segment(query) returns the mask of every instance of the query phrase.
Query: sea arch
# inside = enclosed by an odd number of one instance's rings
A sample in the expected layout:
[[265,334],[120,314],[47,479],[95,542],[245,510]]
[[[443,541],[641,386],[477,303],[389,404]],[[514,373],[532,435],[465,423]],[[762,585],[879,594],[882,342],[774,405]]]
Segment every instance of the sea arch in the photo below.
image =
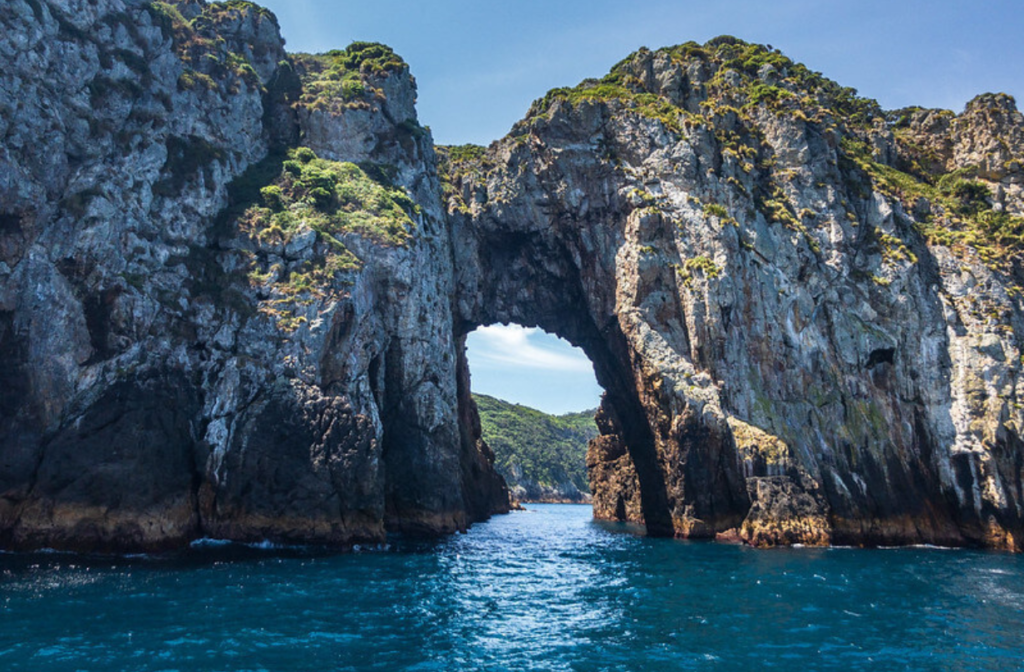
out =
[[[644,375],[644,362],[633,343],[638,306],[629,306],[629,264],[622,264],[619,256],[630,254],[624,230],[637,222],[613,207],[590,209],[583,222],[555,208],[514,205],[508,210],[501,204],[484,216],[456,213],[452,217],[456,264],[455,335],[462,349],[467,335],[478,327],[499,323],[538,327],[582,349],[593,364],[597,381],[605,392],[596,418],[601,434],[591,445],[588,461],[596,517],[644,523],[650,536],[673,536],[682,530],[709,536],[724,525],[737,526],[750,506],[734,461],[726,459],[710,471],[695,451],[689,465],[693,472],[684,477],[694,494],[689,513],[717,520],[705,530],[687,530],[679,505],[685,483],[669,481],[677,470],[679,426],[673,427],[668,409],[659,409],[651,378]],[[706,441],[695,435],[686,440],[695,447],[698,440],[705,455]],[[518,206],[533,210],[528,216],[515,212]]]

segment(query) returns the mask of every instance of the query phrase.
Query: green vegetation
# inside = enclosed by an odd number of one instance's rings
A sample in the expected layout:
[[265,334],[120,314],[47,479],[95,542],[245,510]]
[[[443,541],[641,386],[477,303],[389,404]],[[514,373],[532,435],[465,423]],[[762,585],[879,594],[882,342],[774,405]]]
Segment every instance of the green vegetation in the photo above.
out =
[[686,261],[684,265],[687,270],[701,270],[706,276],[711,278],[718,277],[721,269],[710,258],[704,255],[700,255]]
[[275,25],[279,27],[278,19],[272,11],[253,2],[246,0],[226,0],[218,2],[211,2],[204,9],[203,13],[194,20],[194,27],[198,29],[207,25],[217,26],[228,20],[233,19],[240,13],[254,14],[270,21]]
[[712,259],[705,255],[699,255],[693,258],[688,259],[682,264],[671,264],[672,268],[677,272],[685,287],[692,288],[695,278],[695,274],[698,270],[706,279],[718,278],[722,270]]
[[878,232],[878,239],[883,251],[883,256],[887,261],[894,262],[908,262],[911,264],[917,263],[918,260],[916,256],[905,244],[902,240],[894,236],[880,232]]
[[409,242],[418,208],[403,190],[373,179],[368,172],[378,175],[388,172],[379,166],[362,166],[319,159],[310,148],[301,147],[284,154],[275,155],[246,171],[230,188],[231,214],[236,215],[240,230],[261,245],[286,245],[303,232],[315,231],[325,249],[288,274],[278,265],[268,266],[255,257],[249,279],[252,285],[270,292],[273,298],[263,302],[259,311],[276,317],[282,330],[291,331],[304,321],[293,313],[295,305],[306,305],[330,291],[332,278],[337,274],[357,270],[362,264],[340,239],[346,234],[360,235],[382,246],[404,246]]
[[371,100],[385,98],[382,90],[374,85],[374,80],[395,73],[401,73],[407,71],[407,64],[389,47],[378,43],[354,42],[343,50],[333,50],[324,54],[294,54],[293,58],[302,79],[302,93],[300,104],[312,110],[326,109],[336,113],[346,109],[370,107]]
[[[1007,271],[1014,257],[1024,250],[1024,219],[992,210],[988,200],[990,193],[984,184],[973,179],[975,172],[970,169],[960,170],[933,178],[914,175],[875,161],[869,144],[854,138],[843,138],[841,145],[848,170],[857,169],[870,180],[872,187],[902,202],[909,212],[919,199],[926,199],[930,205],[931,216],[918,224],[918,229],[930,243],[948,246],[956,252],[966,246],[974,249],[982,260],[993,270]],[[883,245],[892,250],[892,245],[883,240]]]
[[[916,107],[885,113],[876,102],[813,71],[765,45],[750,44],[731,36],[721,36],[702,45],[692,42],[655,51],[641,49],[614,66],[604,78],[583,80],[578,86],[555,89],[532,105],[526,119],[510,133],[516,147],[527,146],[532,133],[559,109],[601,104],[613,115],[636,115],[657,121],[669,133],[684,135],[699,128],[713,133],[722,164],[710,166],[707,171],[755,200],[754,205],[770,222],[777,222],[797,233],[815,255],[822,251],[814,228],[824,223],[817,214],[790,196],[805,192],[807,171],[795,166],[781,168],[764,134],[766,113],[791,123],[812,125],[830,143],[840,143],[839,166],[845,179],[844,209],[853,226],[859,226],[854,209],[845,200],[864,200],[875,190],[902,202],[904,211],[915,213],[917,229],[929,243],[949,246],[958,256],[972,249],[991,269],[1009,273],[1024,249],[1024,218],[993,210],[990,190],[970,168],[946,174],[944,157],[915,139],[912,121]],[[675,63],[682,78],[696,65],[703,73],[687,102],[690,110],[677,105],[679,93],[650,75],[651,61]],[[447,183],[463,184],[467,169],[479,181],[487,174],[486,160],[475,154],[447,162]],[[899,151],[893,166],[876,160],[871,142],[886,125],[894,134]],[[907,243],[893,235],[878,239],[887,262],[917,262]],[[999,114],[1011,104],[999,94],[978,97],[967,106],[979,114]],[[706,216],[736,225],[719,203],[697,203]],[[630,199],[637,208],[653,208],[656,204],[631,194]],[[469,210],[460,192],[448,204],[458,209]],[[685,281],[693,280],[695,268],[678,267]],[[1015,168],[1019,159],[1006,160],[1007,171]],[[710,268],[701,268],[709,278],[714,276]]]
[[511,486],[518,482],[512,475],[514,466],[521,470],[523,481],[529,481],[543,486],[554,487],[569,480],[582,492],[589,492],[586,468],[587,443],[598,434],[592,411],[555,416],[530,408],[483,395],[474,395],[479,411],[484,439],[496,454],[495,466]]
[[261,241],[287,242],[301,227],[307,227],[327,236],[356,233],[383,245],[399,246],[407,243],[414,224],[412,218],[419,209],[402,189],[384,185],[372,179],[363,168],[351,163],[340,163],[318,158],[309,148],[301,147],[290,151],[281,165],[282,170],[273,183],[259,188],[264,205],[251,207],[241,217],[242,228]]
[[[725,81],[725,74],[730,71],[737,73],[741,79],[740,95],[747,98],[744,106],[748,107],[766,103],[771,110],[782,111],[783,107],[800,105],[800,111],[810,118],[821,119],[824,113],[857,125],[866,125],[884,113],[874,100],[859,97],[855,89],[843,87],[801,64],[794,62],[780,52],[758,44],[750,44],[729,36],[712,39],[706,46],[705,59],[720,67],[711,81],[717,95],[731,95],[736,88]],[[764,83],[758,77],[764,65],[773,68],[779,80],[777,86]],[[687,60],[687,50],[677,47],[667,49],[676,60]]]
[[218,90],[222,83],[226,84],[230,93],[238,93],[240,83],[251,89],[260,89],[260,80],[251,63],[243,56],[229,51],[224,40],[219,34],[220,24],[241,12],[255,12],[277,23],[276,17],[269,11],[253,3],[234,0],[227,2],[217,2],[206,5],[202,13],[190,21],[186,19],[175,5],[167,2],[149,2],[145,6],[155,24],[160,27],[165,37],[173,40],[174,48],[185,68],[178,82],[179,89],[190,90],[201,86],[207,90]]
[[[669,130],[677,133],[713,121],[716,116],[734,114],[743,119],[755,109],[762,106],[778,114],[787,114],[803,120],[821,122],[829,116],[865,128],[884,113],[874,100],[859,97],[854,89],[843,87],[774,50],[760,44],[749,44],[731,36],[722,36],[702,45],[692,42],[655,51],[641,49],[614,66],[609,74],[599,80],[593,79],[583,80],[578,86],[555,89],[532,105],[528,119],[548,114],[553,103],[559,100],[575,105],[591,102],[617,102],[634,113],[658,120]],[[645,82],[643,63],[651,56],[666,56],[683,68],[698,59],[713,72],[707,88],[708,99],[701,103],[702,114],[698,115],[674,104],[658,90],[651,90]],[[774,79],[769,83],[760,77],[765,65],[774,70]]]
[[469,213],[470,209],[459,186],[460,182],[480,186],[485,183],[486,175],[494,166],[487,158],[487,148],[477,145],[468,144],[457,146],[437,146],[438,169],[444,200],[450,208],[463,213]]
[[726,208],[720,204],[714,203],[707,203],[703,205],[703,210],[706,215],[716,217],[724,221],[725,220],[730,219]]
[[673,104],[661,96],[639,90],[640,84],[633,76],[614,71],[601,80],[586,80],[576,87],[554,89],[539,101],[535,102],[531,108],[528,118],[547,112],[555,100],[565,100],[575,106],[589,101],[609,102],[617,101],[636,114],[660,121],[668,130],[678,133],[704,121],[699,117]]
[[450,162],[455,163],[479,162],[483,160],[486,155],[487,149],[483,146],[471,144],[464,144],[466,145],[444,146],[445,155]]

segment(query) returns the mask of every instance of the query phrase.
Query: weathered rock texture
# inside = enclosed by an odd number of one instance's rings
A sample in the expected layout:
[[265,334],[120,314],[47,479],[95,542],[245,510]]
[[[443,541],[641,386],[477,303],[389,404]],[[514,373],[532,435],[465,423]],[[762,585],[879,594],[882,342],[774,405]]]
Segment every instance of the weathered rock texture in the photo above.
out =
[[[306,86],[323,63],[314,58],[287,58],[274,16],[249,3],[152,5],[115,0],[51,2],[13,0],[0,6],[0,138],[0,390],[0,547],[114,550],[167,548],[199,537],[347,545],[383,541],[385,529],[434,534],[455,531],[508,507],[508,496],[485,448],[460,419],[471,416],[468,393],[457,385],[464,349],[452,330],[453,258],[429,134],[415,122],[415,84],[399,58],[379,59],[383,67],[348,68],[355,90],[342,100]],[[387,167],[389,190],[406,194],[406,227],[398,243],[357,231],[317,229],[298,217],[279,236],[253,229],[246,194],[277,177],[287,148],[300,141],[324,159]]]
[[458,314],[468,325],[511,321],[544,327],[587,351],[607,393],[598,420],[603,435],[592,443],[588,460],[596,517],[645,522],[650,533],[690,537],[739,536],[751,544],[971,544],[1021,550],[1023,538],[1020,255],[1022,236],[1022,119],[1008,95],[981,95],[961,114],[914,109],[891,113],[766,48],[723,37],[708,44],[636,53],[603,78],[549,93],[508,136],[487,149],[451,148],[446,164],[453,177],[448,199],[456,247]]
[[444,189],[429,133],[417,124],[409,68],[384,47],[364,44],[324,56],[287,56],[273,15],[247,3],[9,0],[0,5],[0,530],[0,547],[141,550],[178,546],[198,537],[346,544],[381,541],[386,530],[436,534],[456,530],[509,506],[472,406],[463,337],[478,325],[509,321],[541,326],[585,348],[606,392],[588,460],[597,516],[645,522],[649,533],[699,537],[737,533],[751,543],[943,543],[1019,549],[1024,545],[1020,381],[1021,117],[1007,96],[980,96],[962,115],[911,109],[890,115],[774,52],[728,39],[633,55],[604,80],[550,93],[509,136],[488,148],[452,148],[443,154]]

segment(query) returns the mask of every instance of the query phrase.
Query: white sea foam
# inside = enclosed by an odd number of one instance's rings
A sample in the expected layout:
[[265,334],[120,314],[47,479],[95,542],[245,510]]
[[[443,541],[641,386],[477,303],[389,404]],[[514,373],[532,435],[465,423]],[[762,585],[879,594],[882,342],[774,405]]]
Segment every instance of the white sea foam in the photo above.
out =
[[229,540],[209,538],[201,538],[193,541],[189,544],[190,548],[201,548],[222,547],[231,545],[235,542]]

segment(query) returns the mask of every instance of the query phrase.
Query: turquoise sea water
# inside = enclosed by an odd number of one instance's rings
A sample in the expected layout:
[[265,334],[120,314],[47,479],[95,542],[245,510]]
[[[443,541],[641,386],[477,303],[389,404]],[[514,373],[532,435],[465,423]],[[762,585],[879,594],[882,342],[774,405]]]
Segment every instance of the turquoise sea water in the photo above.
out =
[[737,546],[643,538],[590,520],[589,506],[532,505],[530,511],[497,517],[463,535],[430,544],[395,541],[387,550],[340,555],[308,550],[277,550],[207,544],[170,556],[118,559],[59,555],[0,555],[0,670],[62,671],[67,670],[462,670],[1024,670],[1024,558],[1015,555],[933,549],[869,550],[841,549],[790,549],[758,551]]

